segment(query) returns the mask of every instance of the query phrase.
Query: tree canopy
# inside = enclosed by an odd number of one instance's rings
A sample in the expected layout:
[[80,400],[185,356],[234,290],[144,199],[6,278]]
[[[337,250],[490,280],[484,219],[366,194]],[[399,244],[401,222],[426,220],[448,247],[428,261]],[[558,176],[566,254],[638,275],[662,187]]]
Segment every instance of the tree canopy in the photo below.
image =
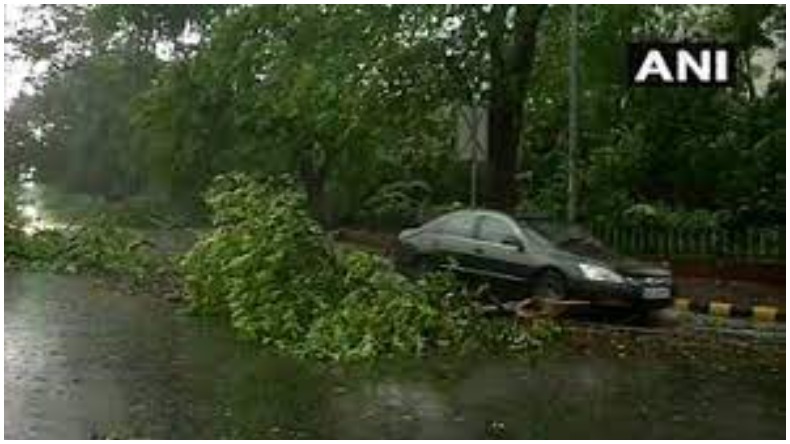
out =
[[[366,200],[393,183],[415,181],[427,184],[433,205],[468,199],[468,165],[458,159],[454,141],[458,106],[475,103],[489,108],[489,156],[485,170],[484,205],[561,214],[566,201],[569,13],[568,6],[325,5],[241,6],[193,5],[33,6],[40,21],[20,28],[10,41],[22,59],[47,63],[48,70],[33,81],[34,93],[18,96],[6,111],[6,173],[34,167],[38,180],[67,190],[99,194],[116,199],[147,192],[194,204],[214,176],[237,170],[264,177],[286,172],[300,179],[314,214],[327,225],[356,220]],[[614,5],[580,7],[580,128],[578,164],[580,214],[587,219],[618,219],[637,204],[677,212],[701,211],[727,224],[784,224],[785,172],[784,6]],[[626,43],[642,39],[734,41],[739,50],[737,86],[728,89],[630,88],[623,75]]]

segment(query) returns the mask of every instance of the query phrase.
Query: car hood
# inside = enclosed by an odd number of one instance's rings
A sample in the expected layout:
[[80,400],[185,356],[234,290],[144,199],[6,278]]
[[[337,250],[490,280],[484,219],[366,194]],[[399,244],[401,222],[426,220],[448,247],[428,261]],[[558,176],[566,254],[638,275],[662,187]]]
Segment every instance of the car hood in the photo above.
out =
[[638,277],[667,277],[671,276],[671,271],[666,267],[637,260],[632,258],[624,257],[615,259],[610,262],[610,266],[616,271],[622,275]]

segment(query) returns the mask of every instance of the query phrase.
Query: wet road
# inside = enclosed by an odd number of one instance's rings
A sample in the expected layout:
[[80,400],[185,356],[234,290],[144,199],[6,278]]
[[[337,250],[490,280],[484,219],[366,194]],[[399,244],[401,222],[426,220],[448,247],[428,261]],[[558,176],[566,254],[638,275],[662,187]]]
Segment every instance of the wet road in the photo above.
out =
[[276,356],[232,338],[227,328],[212,320],[197,319],[175,313],[172,305],[149,298],[119,295],[99,282],[80,278],[5,272],[5,438],[86,438],[90,437],[145,438],[486,438],[785,438],[785,370],[747,372],[707,359],[618,359],[609,355],[558,353],[533,360],[478,358],[467,360],[435,358],[422,361],[382,364],[372,368],[326,367]]

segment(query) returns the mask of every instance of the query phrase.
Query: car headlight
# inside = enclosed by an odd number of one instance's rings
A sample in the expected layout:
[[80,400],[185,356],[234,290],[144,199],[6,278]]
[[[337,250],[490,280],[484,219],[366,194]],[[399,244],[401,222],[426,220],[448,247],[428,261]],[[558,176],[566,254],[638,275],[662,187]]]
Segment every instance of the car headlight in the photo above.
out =
[[603,267],[595,265],[582,263],[579,266],[584,277],[589,280],[594,281],[620,283],[624,282],[623,277],[613,271]]

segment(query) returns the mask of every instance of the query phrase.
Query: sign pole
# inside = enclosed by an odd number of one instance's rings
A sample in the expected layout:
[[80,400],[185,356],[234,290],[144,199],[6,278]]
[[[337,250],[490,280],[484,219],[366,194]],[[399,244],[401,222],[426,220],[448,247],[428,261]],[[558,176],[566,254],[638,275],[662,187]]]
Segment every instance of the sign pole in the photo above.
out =
[[578,38],[578,5],[572,3],[571,8],[571,21],[569,55],[569,115],[568,126],[567,195],[567,218],[568,222],[574,222],[577,216],[577,195],[576,158],[578,139],[578,79],[579,75],[578,68],[579,57]]
[[471,208],[475,208],[477,204],[477,183],[478,179],[477,175],[478,171],[478,158],[478,149],[476,140],[475,140],[472,151],[471,156],[471,175],[470,204]]

